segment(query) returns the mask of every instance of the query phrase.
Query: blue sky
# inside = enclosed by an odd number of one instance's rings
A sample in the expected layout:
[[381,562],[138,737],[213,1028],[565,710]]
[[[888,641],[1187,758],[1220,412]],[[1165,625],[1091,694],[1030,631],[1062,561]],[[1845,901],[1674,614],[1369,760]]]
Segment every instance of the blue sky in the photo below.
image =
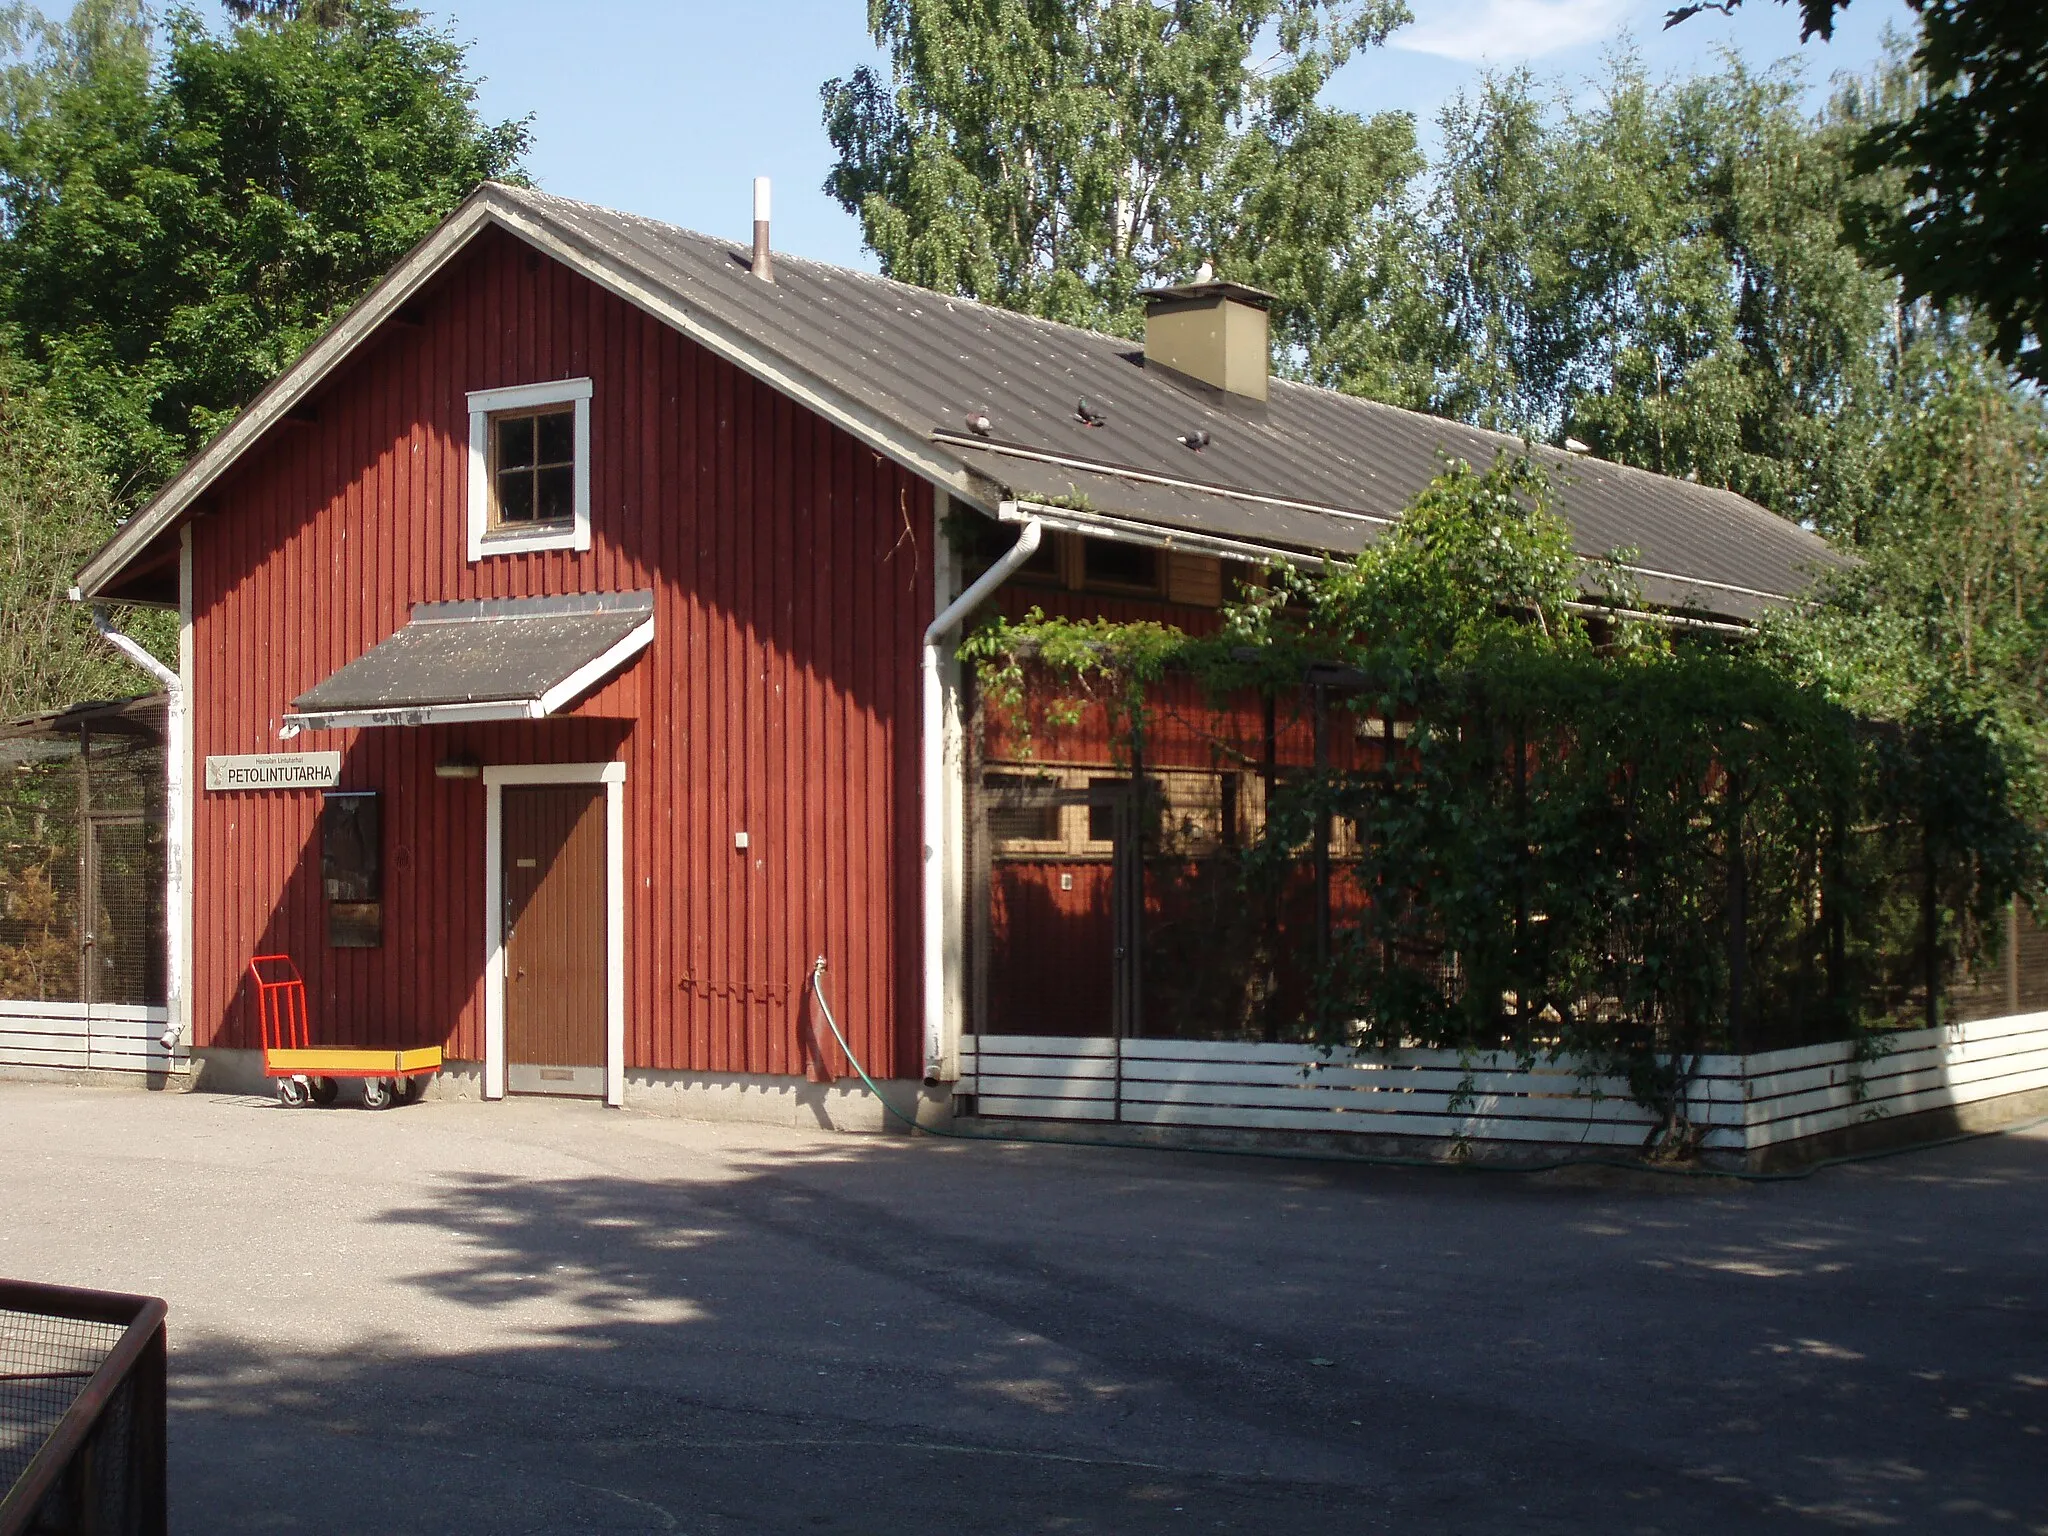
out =
[[[545,189],[740,239],[750,229],[752,176],[774,178],[776,242],[781,250],[845,264],[867,265],[856,224],[819,189],[833,157],[819,123],[819,84],[877,56],[866,30],[866,0],[776,0],[767,4],[707,4],[700,0],[619,0],[564,9],[556,0],[460,0],[422,6],[472,45],[472,66],[483,77],[482,106],[492,118],[533,114],[531,172]],[[1409,0],[1417,19],[1385,48],[1356,61],[1332,83],[1329,100],[1358,110],[1407,109],[1427,121],[1446,97],[1476,81],[1483,69],[1527,63],[1542,74],[1580,82],[1598,70],[1603,52],[1629,34],[1654,72],[1682,74],[1713,66],[1718,49],[1733,46],[1755,64],[1797,55],[1817,91],[1833,72],[1863,70],[1879,55],[1886,26],[1907,31],[1909,16],[1901,0],[1855,0],[1832,42],[1801,45],[1793,7],[1753,0],[1732,19],[1705,13],[1666,33],[1661,22],[1672,0]]]

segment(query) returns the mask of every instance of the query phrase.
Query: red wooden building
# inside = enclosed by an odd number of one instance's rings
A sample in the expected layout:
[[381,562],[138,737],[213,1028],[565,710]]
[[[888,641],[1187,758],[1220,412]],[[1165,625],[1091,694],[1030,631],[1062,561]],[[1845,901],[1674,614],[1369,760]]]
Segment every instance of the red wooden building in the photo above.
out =
[[[1209,622],[1229,569],[1357,551],[1452,454],[1483,461],[1518,442],[1269,377],[1264,296],[1221,282],[1159,292],[1143,346],[781,256],[525,190],[484,186],[198,456],[79,575],[82,601],[174,606],[181,616],[170,864],[172,1019],[203,1059],[233,1066],[256,1044],[241,978],[253,953],[289,952],[307,975],[317,1033],[332,1043],[440,1044],[484,1092],[584,1092],[617,1103],[670,1090],[783,1095],[806,1069],[845,1074],[837,1049],[819,1054],[806,984],[818,955],[851,1047],[873,1074],[944,1089],[962,1030],[1014,1013],[1055,1030],[1015,961],[990,960],[990,856],[1038,863],[1050,914],[1106,843],[1088,796],[1099,748],[1035,766],[1063,795],[1033,822],[969,821],[968,804],[1007,784],[1000,743],[966,743],[953,637],[983,602]],[[1821,542],[1737,496],[1588,460],[1552,455],[1571,481],[1565,504],[1587,554],[1632,547],[1640,590],[1687,623],[1738,627],[1796,592],[1829,557]],[[1190,835],[1235,824],[1240,790],[1181,763]],[[1044,977],[1043,994],[1089,1011],[1109,992]]]

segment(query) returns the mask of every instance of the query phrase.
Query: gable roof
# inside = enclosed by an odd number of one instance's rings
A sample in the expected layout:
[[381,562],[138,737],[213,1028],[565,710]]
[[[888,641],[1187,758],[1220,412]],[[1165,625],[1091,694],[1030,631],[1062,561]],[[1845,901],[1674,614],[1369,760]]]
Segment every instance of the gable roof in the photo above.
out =
[[[993,515],[1014,501],[1066,527],[1247,557],[1350,555],[1374,539],[1451,456],[1483,465],[1526,446],[1521,439],[1278,379],[1263,410],[1197,391],[1144,363],[1138,344],[778,252],[772,285],[751,277],[747,249],[659,222],[492,182],[475,193],[207,446],[80,571],[79,596],[107,596],[127,572],[163,555],[162,541],[207,487],[486,226],[506,229],[822,414],[961,499]],[[1559,476],[1561,508],[1587,558],[1626,548],[1646,599],[1744,620],[1800,594],[1818,573],[1844,562],[1821,539],[1735,494],[1539,446],[1527,450]],[[1084,426],[1075,410],[1083,397],[1105,420]],[[1210,436],[1199,454],[1179,441],[1199,430]],[[969,417],[989,417],[986,437],[969,430]]]

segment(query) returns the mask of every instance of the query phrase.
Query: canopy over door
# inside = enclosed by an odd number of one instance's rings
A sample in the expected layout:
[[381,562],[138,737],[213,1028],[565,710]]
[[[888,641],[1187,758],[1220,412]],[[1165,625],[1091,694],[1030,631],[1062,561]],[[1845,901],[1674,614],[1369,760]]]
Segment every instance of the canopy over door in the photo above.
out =
[[530,599],[500,599],[416,605],[406,626],[296,699],[285,718],[286,736],[302,730],[543,718],[564,708],[612,674],[651,642],[654,630],[653,593],[642,591]]

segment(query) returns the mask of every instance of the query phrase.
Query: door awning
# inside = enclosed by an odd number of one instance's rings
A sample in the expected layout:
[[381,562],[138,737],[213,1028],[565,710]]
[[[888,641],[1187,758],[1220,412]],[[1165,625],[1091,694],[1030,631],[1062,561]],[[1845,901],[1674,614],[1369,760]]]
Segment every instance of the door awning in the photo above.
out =
[[280,733],[288,737],[305,730],[538,719],[555,714],[612,674],[652,641],[655,621],[652,591],[525,599],[499,599],[415,605],[407,625],[294,700]]

